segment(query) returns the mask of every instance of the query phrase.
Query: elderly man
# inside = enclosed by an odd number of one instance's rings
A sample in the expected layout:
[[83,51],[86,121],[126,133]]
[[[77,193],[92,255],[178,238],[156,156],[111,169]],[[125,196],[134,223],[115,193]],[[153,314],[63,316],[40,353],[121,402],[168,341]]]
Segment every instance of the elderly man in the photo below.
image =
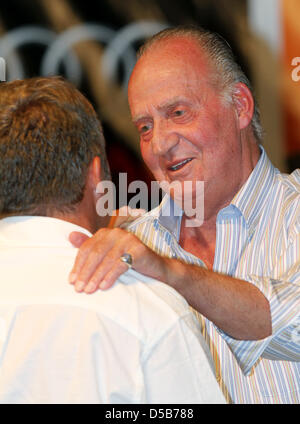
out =
[[[182,294],[198,312],[203,332],[215,360],[218,380],[229,402],[238,403],[297,403],[300,399],[300,346],[299,341],[300,311],[300,174],[298,170],[289,176],[281,174],[273,167],[260,143],[262,134],[257,106],[254,100],[248,80],[236,63],[229,47],[219,36],[204,30],[191,27],[168,29],[151,38],[142,49],[130,80],[128,93],[132,119],[139,133],[142,156],[157,181],[175,182],[184,191],[186,181],[191,181],[195,187],[189,194],[194,204],[197,196],[196,181],[204,181],[204,221],[199,227],[188,225],[192,218],[183,208],[181,216],[166,216],[164,209],[175,210],[176,190],[164,198],[161,205],[128,227],[131,234],[119,229],[104,233],[100,232],[83,244],[69,280],[80,291],[92,292],[99,287],[103,289],[111,286],[115,279],[127,268],[119,259],[124,252],[131,255],[133,269],[165,282]],[[73,233],[72,241],[79,244],[84,238]]]
[[91,105],[72,85],[59,78],[34,78],[0,85],[0,228],[0,403],[226,403],[213,372],[212,359],[195,319],[184,299],[168,286],[132,271],[123,276],[113,290],[94,296],[78,295],[67,283],[68,272],[74,262],[76,251],[68,240],[68,233],[77,230],[89,235],[107,224],[108,217],[99,217],[96,211],[96,203],[99,197],[96,189],[100,181],[110,179],[101,126]]

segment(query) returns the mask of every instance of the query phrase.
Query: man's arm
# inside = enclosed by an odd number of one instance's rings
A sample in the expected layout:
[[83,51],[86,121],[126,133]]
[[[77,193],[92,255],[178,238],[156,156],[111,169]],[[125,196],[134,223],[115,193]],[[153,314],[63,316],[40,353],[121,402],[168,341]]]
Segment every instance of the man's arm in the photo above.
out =
[[[126,252],[131,254],[133,258],[133,268],[138,272],[166,283],[179,292],[188,302],[192,306],[211,321],[223,331],[235,339],[246,340],[257,340],[269,336],[272,332],[271,319],[269,303],[262,292],[253,284],[195,266],[186,264],[178,260],[159,256],[141,242],[136,236],[121,229],[101,229],[90,239],[86,240],[81,247],[70,275],[70,283],[74,284],[77,291],[84,291],[88,293],[92,293],[99,288],[104,289],[111,287],[118,277],[127,270],[127,265],[120,261],[121,255]],[[76,243],[76,233],[72,238],[72,242],[78,246],[82,240],[81,235]]]
[[167,267],[167,275],[166,282],[179,292],[188,302],[191,306],[211,321],[218,327],[233,338],[240,340],[257,340],[265,338],[272,334],[272,326],[269,302],[260,290],[251,283],[193,265],[187,265],[178,260],[166,259],[169,263]]

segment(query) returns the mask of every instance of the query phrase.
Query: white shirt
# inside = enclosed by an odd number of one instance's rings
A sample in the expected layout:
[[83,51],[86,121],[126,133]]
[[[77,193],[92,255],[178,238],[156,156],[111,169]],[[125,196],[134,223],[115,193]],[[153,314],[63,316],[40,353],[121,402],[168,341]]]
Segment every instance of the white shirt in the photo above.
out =
[[122,276],[112,289],[90,295],[77,293],[67,281],[77,250],[71,246],[68,237],[71,231],[88,232],[82,228],[58,219],[42,217],[13,217],[0,220],[0,403],[226,403],[215,379],[210,353],[199,330],[198,324],[184,299],[175,291],[166,285],[130,270]]

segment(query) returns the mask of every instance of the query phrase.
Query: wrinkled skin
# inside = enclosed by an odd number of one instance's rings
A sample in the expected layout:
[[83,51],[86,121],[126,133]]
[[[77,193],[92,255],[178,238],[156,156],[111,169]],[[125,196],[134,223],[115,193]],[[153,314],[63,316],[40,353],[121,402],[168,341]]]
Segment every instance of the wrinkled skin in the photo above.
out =
[[[137,63],[130,79],[128,95],[132,118],[140,135],[141,152],[145,162],[157,181],[180,181],[204,181],[204,222],[202,226],[189,231],[185,229],[186,216],[183,216],[180,242],[183,247],[202,258],[209,269],[200,268],[184,264],[177,260],[164,258],[154,253],[136,237],[120,229],[101,229],[90,239],[83,242],[70,277],[70,282],[74,284],[77,291],[92,293],[98,288],[108,289],[125,270],[128,266],[120,261],[120,256],[126,252],[133,256],[133,269],[169,284],[177,290],[201,313],[233,337],[248,339],[267,337],[271,330],[269,304],[260,291],[252,285],[227,276],[222,276],[212,271],[215,245],[216,219],[219,210],[227,205],[247,179],[259,158],[259,150],[250,125],[253,112],[253,97],[247,88],[241,82],[234,87],[231,103],[225,100],[225,96],[216,81],[213,67],[194,41],[184,38],[161,43],[141,58]],[[79,246],[85,238],[81,234],[72,234],[73,245]],[[195,198],[196,192],[192,191],[191,198]]]

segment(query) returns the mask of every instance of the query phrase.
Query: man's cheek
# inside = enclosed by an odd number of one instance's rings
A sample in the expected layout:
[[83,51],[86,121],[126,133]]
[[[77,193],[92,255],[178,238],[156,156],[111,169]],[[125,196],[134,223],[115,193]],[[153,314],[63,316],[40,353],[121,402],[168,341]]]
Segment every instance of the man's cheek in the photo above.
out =
[[157,172],[159,169],[159,165],[158,160],[153,154],[150,146],[146,146],[148,147],[141,147],[141,153],[143,160],[148,168],[150,169],[152,173]]

